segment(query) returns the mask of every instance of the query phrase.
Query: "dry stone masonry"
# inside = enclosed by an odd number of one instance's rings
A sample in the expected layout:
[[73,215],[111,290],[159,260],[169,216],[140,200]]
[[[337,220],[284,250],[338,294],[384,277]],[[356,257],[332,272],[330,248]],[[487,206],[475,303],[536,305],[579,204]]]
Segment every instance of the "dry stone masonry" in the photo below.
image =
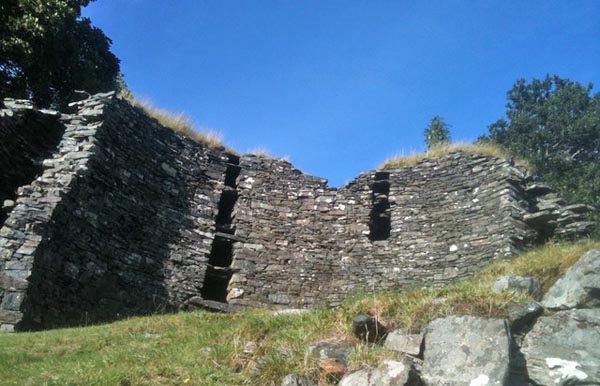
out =
[[66,112],[35,110],[28,101],[5,100],[0,115],[0,328],[4,331],[40,329],[108,321],[132,315],[201,307],[225,310],[254,306],[309,308],[321,304],[336,306],[351,292],[400,289],[416,286],[442,284],[471,275],[489,261],[554,236],[572,237],[587,232],[592,225],[584,215],[591,208],[581,205],[566,206],[554,192],[508,160],[458,152],[392,170],[364,172],[341,189],[331,188],[324,179],[303,174],[287,161],[250,155],[240,156],[226,149],[199,144],[169,129],[110,92],[73,103]]

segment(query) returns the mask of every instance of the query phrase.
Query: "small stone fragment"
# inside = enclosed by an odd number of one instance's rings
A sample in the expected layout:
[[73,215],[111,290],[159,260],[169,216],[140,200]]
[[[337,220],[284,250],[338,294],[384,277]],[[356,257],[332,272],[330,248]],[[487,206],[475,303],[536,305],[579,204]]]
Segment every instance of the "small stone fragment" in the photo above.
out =
[[281,386],[317,386],[317,383],[316,383],[307,377],[294,374],[288,374],[282,381]]
[[356,337],[363,341],[371,343],[378,342],[386,336],[387,332],[386,328],[375,318],[368,315],[359,315],[353,319],[353,332]]
[[351,347],[347,345],[340,342],[332,341],[320,341],[322,342],[317,342],[309,346],[307,350],[308,354],[316,358],[321,359],[337,359],[342,363],[346,364],[348,356],[352,349]]
[[388,333],[384,343],[384,346],[389,349],[401,352],[417,357],[421,356],[421,344],[423,340],[423,334],[403,334],[401,331],[397,330]]

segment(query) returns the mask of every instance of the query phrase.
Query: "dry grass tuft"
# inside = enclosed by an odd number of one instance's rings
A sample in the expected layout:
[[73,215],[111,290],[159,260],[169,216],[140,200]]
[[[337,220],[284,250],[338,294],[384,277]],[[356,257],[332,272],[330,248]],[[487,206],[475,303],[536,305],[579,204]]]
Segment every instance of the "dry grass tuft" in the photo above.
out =
[[268,149],[267,149],[263,147],[257,147],[252,149],[248,150],[247,154],[250,154],[260,158],[275,158]]
[[269,150],[263,147],[258,147],[256,148],[251,149],[246,153],[252,155],[253,155],[260,158],[275,159],[283,160],[288,162],[290,161],[290,157],[289,156],[285,156],[281,157],[273,155]]
[[124,97],[133,106],[143,111],[151,117],[157,120],[160,124],[184,135],[199,143],[212,147],[223,148],[222,135],[212,130],[208,130],[202,133],[195,130],[191,118],[184,113],[176,113],[157,107],[150,101],[141,99],[136,99],[134,96]]
[[[424,153],[414,153],[407,155],[401,155],[395,156],[387,160],[377,168],[380,170],[384,170],[410,166],[413,166],[426,159],[445,156],[451,153],[458,152],[463,152],[473,154],[507,159],[514,157],[508,150],[499,145],[493,144],[467,143],[456,142],[437,146]],[[530,171],[534,170],[525,160],[515,159],[516,165],[525,167]]]

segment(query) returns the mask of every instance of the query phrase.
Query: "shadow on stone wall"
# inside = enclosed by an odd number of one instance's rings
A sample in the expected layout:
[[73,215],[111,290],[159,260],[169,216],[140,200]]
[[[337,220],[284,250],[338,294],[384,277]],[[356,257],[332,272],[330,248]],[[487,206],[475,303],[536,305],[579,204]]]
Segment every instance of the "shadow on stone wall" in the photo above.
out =
[[108,117],[96,138],[98,144],[88,163],[88,170],[73,181],[68,195],[64,197],[54,212],[43,241],[38,248],[23,310],[24,317],[19,326],[19,330],[34,330],[106,322],[133,315],[140,315],[175,310],[170,301],[166,280],[173,245],[180,244],[182,229],[194,229],[190,208],[196,185],[190,182],[190,176],[200,173],[200,169],[177,162],[176,158],[185,153],[185,142],[171,133],[153,128],[154,124],[147,119],[136,122],[138,132],[134,131],[116,108]]
[[49,157],[50,153],[56,149],[64,132],[64,126],[59,123],[58,116],[39,113],[30,109],[22,110],[17,109],[9,116],[0,113],[0,228],[6,219],[10,211],[14,206],[18,188],[30,183],[42,173],[43,168],[42,161]]

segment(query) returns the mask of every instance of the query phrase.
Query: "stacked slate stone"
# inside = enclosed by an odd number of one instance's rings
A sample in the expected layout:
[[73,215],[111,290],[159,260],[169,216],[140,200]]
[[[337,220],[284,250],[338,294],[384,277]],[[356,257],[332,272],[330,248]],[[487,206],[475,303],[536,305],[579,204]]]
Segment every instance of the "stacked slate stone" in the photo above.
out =
[[[337,193],[335,204],[345,208],[346,214],[337,221],[343,223],[345,234],[338,253],[342,268],[337,279],[341,294],[363,289],[375,290],[396,289],[427,283],[443,283],[469,275],[490,258],[507,255],[529,242],[533,232],[519,220],[528,205],[518,201],[519,191],[513,184],[523,176],[523,172],[511,166],[508,161],[456,152],[446,157],[430,159],[414,166],[388,170],[383,179],[380,172],[364,173]],[[373,213],[364,205],[380,187],[382,181],[389,185],[389,192],[383,196],[388,200],[391,219],[389,239],[371,240],[373,228],[368,226]]]
[[538,181],[533,180],[526,187],[525,191],[530,203],[529,213],[524,216],[524,221],[538,232],[539,241],[544,241],[553,236],[568,239],[574,239],[581,235],[590,232],[596,223],[587,220],[589,213],[594,211],[593,207],[583,204],[566,205],[565,201],[554,192],[546,185]]
[[229,296],[232,303],[242,305],[274,304],[290,307],[303,307],[324,303],[335,306],[350,292],[369,290],[399,289],[426,283],[441,284],[474,274],[491,258],[509,256],[538,240],[538,230],[523,222],[523,218],[536,208],[530,202],[538,196],[526,192],[530,178],[526,172],[515,167],[507,160],[458,152],[444,157],[428,159],[416,165],[383,172],[366,172],[338,191],[327,187],[326,181],[302,174],[285,161],[255,157],[242,157],[242,170],[238,184],[239,196],[235,211],[236,235],[245,241],[236,245],[233,261],[234,272],[229,288]]
[[[31,168],[27,171],[15,171],[14,174],[22,174],[27,183],[17,188],[14,200],[16,204],[2,225],[0,232],[0,329],[4,331],[12,331],[17,323],[24,322],[25,315],[33,322],[37,322],[30,312],[34,303],[42,300],[26,294],[31,283],[35,281],[32,272],[46,263],[50,268],[54,267],[55,261],[40,262],[36,253],[49,238],[48,227],[54,219],[57,208],[71,188],[71,182],[79,175],[85,172],[89,151],[93,146],[93,140],[97,127],[94,117],[103,96],[99,96],[98,100],[88,101],[85,109],[87,117],[80,115],[60,115],[62,128],[53,130],[60,140],[55,149],[50,150],[51,144],[56,142],[56,137],[52,138],[41,152],[31,151],[30,160],[14,166],[17,170]],[[4,105],[11,108],[12,112],[4,113],[2,121],[10,121],[3,128],[11,127],[11,119],[27,116],[36,116],[17,123],[13,131],[7,133],[3,131],[3,135],[22,137],[18,141],[28,142],[31,138],[39,135],[43,137],[47,128],[55,128],[57,112],[35,112],[30,105],[12,101]],[[13,148],[2,156],[18,157],[19,148]],[[34,120],[51,122],[47,124],[29,126]],[[50,157],[44,160],[40,169],[41,156],[50,151]]]
[[30,101],[6,99],[4,103],[6,107],[0,109],[0,226],[14,206],[18,187],[25,185],[41,173],[43,160],[49,157],[58,144],[63,134],[64,129],[59,120],[59,113],[51,110],[35,111]]
[[364,172],[340,190],[327,186],[327,180],[303,174],[287,161],[250,155],[240,157],[225,149],[200,144],[167,128],[127,102],[107,92],[70,104],[70,114],[35,110],[28,101],[7,101],[0,115],[0,170],[3,183],[0,191],[4,217],[0,230],[0,321],[3,329],[32,329],[106,321],[130,315],[200,307],[224,310],[245,306],[310,307],[320,304],[337,305],[349,294],[359,291],[400,290],[409,286],[446,283],[472,274],[490,259],[508,255],[554,234],[575,235],[590,229],[584,215],[585,206],[568,206],[507,160],[458,152],[393,170]]
[[229,155],[221,149],[208,148],[174,132],[110,94],[101,94],[71,105],[76,112],[71,115],[63,114],[60,119],[64,126],[64,134],[52,157],[45,160],[41,176],[19,189],[15,207],[0,232],[2,259],[0,282],[3,292],[0,314],[4,329],[33,329],[90,323],[182,307],[189,298],[199,294],[203,286],[207,259],[214,237],[214,222]]
[[234,272],[230,283],[229,300],[234,304],[249,306],[264,304],[274,304],[288,306],[302,306],[311,305],[322,299],[331,284],[332,272],[336,270],[335,261],[332,257],[330,245],[336,240],[328,225],[337,217],[333,203],[335,189],[328,187],[326,180],[302,174],[287,161],[256,156],[243,156],[240,163],[241,173],[238,180],[238,198],[234,213],[235,235],[244,241],[234,244],[233,268]]

